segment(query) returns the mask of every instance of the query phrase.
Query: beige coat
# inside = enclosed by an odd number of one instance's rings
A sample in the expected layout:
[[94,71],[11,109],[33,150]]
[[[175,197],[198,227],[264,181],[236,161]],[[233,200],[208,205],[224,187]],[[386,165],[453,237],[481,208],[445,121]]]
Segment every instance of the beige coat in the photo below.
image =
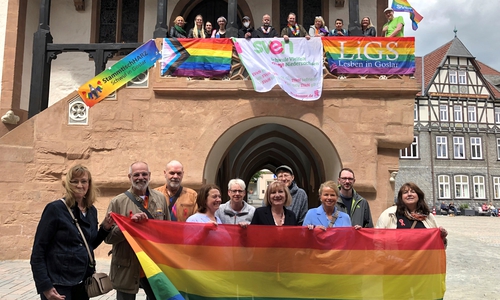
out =
[[[176,209],[175,214],[178,222],[185,222],[187,218],[197,212],[198,208],[197,203],[196,205],[197,192],[189,188],[183,187],[181,194],[174,204]],[[166,197],[167,203],[167,208],[170,204],[170,198],[167,192],[166,184],[154,189],[160,192]]]
[[[112,245],[112,257],[110,271],[109,275],[113,285],[113,288],[119,291],[130,294],[137,294],[139,287],[139,282],[141,270],[139,262],[134,252],[126,240],[118,226],[115,226],[105,240],[105,242]],[[167,203],[165,197],[159,192],[148,188],[149,192],[149,203],[147,209],[155,219],[164,220],[170,220]],[[134,213],[140,213],[141,211],[134,202],[128,198],[126,194],[122,193],[111,200],[108,208],[108,212],[113,212],[128,217],[130,212]],[[128,190],[135,197],[137,201],[142,202],[142,199],[138,196],[133,194],[132,188]]]
[[[391,206],[383,212],[382,213],[379,218],[376,224],[375,228],[380,228],[395,229],[397,228],[397,224],[396,211],[397,207],[395,206]],[[437,228],[439,227],[434,216],[435,215],[429,214],[429,216],[423,221],[422,221],[425,227],[428,228]]]

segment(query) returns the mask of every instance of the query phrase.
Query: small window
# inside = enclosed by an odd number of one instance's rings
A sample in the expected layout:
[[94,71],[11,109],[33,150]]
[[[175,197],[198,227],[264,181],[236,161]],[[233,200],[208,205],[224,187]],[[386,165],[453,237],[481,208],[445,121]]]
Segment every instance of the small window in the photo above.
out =
[[476,199],[484,199],[485,197],[485,181],[484,176],[473,176],[474,197]]
[[419,137],[415,136],[413,141],[411,145],[407,148],[400,150],[400,157],[403,158],[418,158],[418,138]]
[[464,175],[458,175],[454,177],[455,183],[455,198],[460,199],[464,199],[469,198],[469,190],[468,177]]
[[464,137],[453,137],[454,159],[465,159],[465,156]]
[[474,106],[469,106],[467,107],[468,117],[468,121],[471,122],[477,122],[476,113],[476,107]]
[[500,177],[493,177],[494,196],[495,199],[500,199]]
[[474,159],[482,159],[482,149],[481,138],[479,137],[472,137],[470,138],[471,148],[471,158]]
[[440,121],[448,121],[448,106],[444,105],[440,105]]
[[418,104],[414,104],[414,121],[418,121]]
[[497,159],[500,160],[500,138],[497,138]]
[[458,78],[459,84],[464,85],[467,83],[467,78],[466,74],[467,75],[465,71],[459,71],[458,74]]
[[458,105],[455,105],[454,108],[454,121],[457,122],[462,122],[462,107]]
[[452,84],[457,84],[457,71],[449,71],[449,83]]
[[439,175],[438,178],[439,194],[439,198],[442,199],[450,199],[450,177],[447,175]]
[[446,159],[448,158],[447,140],[447,137],[445,136],[437,136],[436,139],[436,152],[437,158]]
[[500,107],[495,107],[494,111],[495,117],[495,122],[496,124],[500,124]]

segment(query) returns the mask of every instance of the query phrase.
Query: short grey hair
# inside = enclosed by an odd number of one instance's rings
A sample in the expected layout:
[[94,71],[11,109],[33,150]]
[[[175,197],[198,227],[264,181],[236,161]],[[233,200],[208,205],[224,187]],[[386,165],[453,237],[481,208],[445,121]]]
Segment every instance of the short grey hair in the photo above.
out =
[[145,164],[147,166],[148,172],[150,172],[149,165],[145,162],[141,161],[137,161],[133,163],[129,166],[129,170],[128,174],[131,175],[133,166],[137,164]]
[[234,185],[238,185],[244,190],[246,190],[246,186],[244,181],[241,179],[237,178],[235,179],[231,179],[228,184],[228,190],[231,190],[231,186]]

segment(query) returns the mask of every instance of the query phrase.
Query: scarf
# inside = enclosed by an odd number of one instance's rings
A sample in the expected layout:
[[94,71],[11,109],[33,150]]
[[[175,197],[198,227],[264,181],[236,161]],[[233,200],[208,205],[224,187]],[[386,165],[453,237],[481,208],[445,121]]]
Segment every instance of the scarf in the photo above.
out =
[[177,25],[174,26],[176,31],[177,31],[183,35],[186,36],[186,31],[181,27]]
[[414,213],[410,213],[406,208],[405,212],[405,216],[410,220],[417,221],[422,221],[426,220],[427,216],[416,212]]
[[289,28],[294,36],[298,36],[300,32],[300,29],[298,25],[296,23],[295,26],[288,25]]

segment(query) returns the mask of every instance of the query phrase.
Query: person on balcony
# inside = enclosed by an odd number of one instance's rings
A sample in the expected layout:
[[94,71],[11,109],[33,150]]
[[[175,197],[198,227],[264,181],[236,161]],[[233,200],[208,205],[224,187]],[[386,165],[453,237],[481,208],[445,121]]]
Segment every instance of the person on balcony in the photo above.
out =
[[216,31],[213,27],[211,22],[207,21],[205,24],[205,31],[207,35],[207,37],[211,38],[215,38],[215,33]]
[[310,26],[309,33],[310,36],[318,37],[327,36],[329,35],[329,31],[322,16],[316,16],[314,22],[314,24]]
[[384,10],[384,13],[388,21],[383,27],[382,31],[382,35],[386,37],[404,37],[404,21],[402,16],[394,17],[394,10],[390,7],[389,7]]
[[348,36],[348,32],[346,28],[345,30],[343,27],[343,20],[339,18],[340,19],[336,19],[335,24],[335,28],[331,31],[330,36]]
[[227,21],[225,17],[222,16],[217,19],[217,23],[219,27],[220,28],[216,31],[215,32],[213,37],[218,38],[225,38],[226,36],[226,27]]
[[194,26],[192,29],[191,28],[188,34],[188,38],[210,38],[210,36],[205,30],[203,27],[203,18],[200,14],[195,17]]
[[242,27],[239,29],[238,34],[238,38],[251,38],[254,30],[252,26],[251,25],[250,17],[246,16],[244,16],[242,22]]
[[275,28],[271,26],[271,19],[270,15],[266,14],[265,14],[262,19],[262,26],[254,30],[252,36],[254,38],[270,38],[279,37],[278,33],[275,29]]
[[287,20],[288,22],[287,26],[283,28],[281,32],[281,36],[284,38],[285,42],[288,42],[290,37],[294,38],[297,37],[304,37],[309,40],[310,36],[302,25],[296,23],[296,16],[294,13],[290,13]]
[[181,16],[177,16],[174,22],[174,26],[170,28],[170,37],[173,38],[186,38],[188,34],[186,32],[183,28],[185,24],[185,21],[183,17]]
[[361,28],[363,35],[363,36],[367,36],[376,37],[376,29],[374,25],[372,23],[370,18],[366,16],[362,18],[361,24]]

